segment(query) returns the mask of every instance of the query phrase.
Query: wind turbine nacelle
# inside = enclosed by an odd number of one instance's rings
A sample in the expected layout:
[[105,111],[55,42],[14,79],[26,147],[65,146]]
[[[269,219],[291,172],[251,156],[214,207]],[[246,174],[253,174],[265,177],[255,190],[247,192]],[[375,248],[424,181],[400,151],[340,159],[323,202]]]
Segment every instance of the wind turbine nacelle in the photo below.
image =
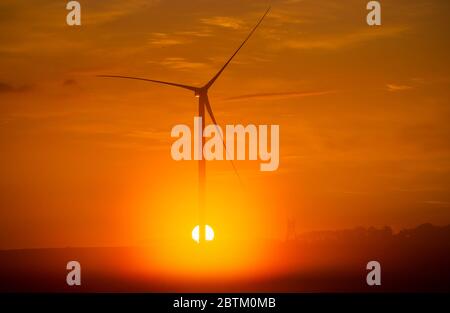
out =
[[200,97],[200,91],[199,90],[195,90],[194,93],[195,97],[198,98]]

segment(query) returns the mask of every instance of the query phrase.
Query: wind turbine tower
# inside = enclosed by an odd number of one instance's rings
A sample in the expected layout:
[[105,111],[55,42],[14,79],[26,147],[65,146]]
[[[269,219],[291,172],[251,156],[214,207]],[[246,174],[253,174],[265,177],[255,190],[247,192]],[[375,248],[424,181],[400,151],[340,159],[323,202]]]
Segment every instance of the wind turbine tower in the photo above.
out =
[[[114,75],[97,75],[100,77],[116,78],[138,80],[171,86],[185,89],[194,92],[194,96],[198,98],[198,114],[202,122],[201,128],[202,130],[202,135],[205,127],[205,108],[213,123],[217,126],[217,123],[210,104],[208,96],[208,91],[219,77],[228,65],[253,34],[266,16],[270,12],[270,7],[269,7],[245,39],[224,65],[222,67],[206,84],[200,87],[192,86],[170,82],[137,77]],[[199,243],[205,241],[205,229],[206,225],[205,220],[205,190],[206,168],[206,163],[204,157],[201,157],[199,161],[198,168],[199,192]],[[201,155],[203,155],[204,139],[203,141],[203,135],[200,139],[200,147],[202,148]],[[237,174],[237,172],[233,164],[233,168]]]

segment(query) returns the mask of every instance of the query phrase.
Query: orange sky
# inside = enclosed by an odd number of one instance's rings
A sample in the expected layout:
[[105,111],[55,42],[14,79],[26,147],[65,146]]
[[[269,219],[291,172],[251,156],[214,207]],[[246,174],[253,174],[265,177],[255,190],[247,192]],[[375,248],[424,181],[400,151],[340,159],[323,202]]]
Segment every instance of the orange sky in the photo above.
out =
[[[96,78],[97,74],[131,75],[198,85],[208,81],[245,37],[267,6],[267,1],[234,0],[192,1],[139,0],[82,1],[82,27],[66,26],[65,1],[2,0],[0,6],[0,248],[147,244],[155,238],[188,237],[197,219],[197,165],[195,161],[174,162],[170,155],[170,129],[177,124],[192,124],[197,105],[192,93],[142,82]],[[448,13],[449,5],[447,0],[382,0],[382,26],[373,28],[365,24],[366,0],[283,0],[272,1],[272,10],[261,26],[211,89],[210,98],[220,124],[280,124],[280,167],[275,173],[259,172],[259,162],[235,162],[245,186],[240,186],[229,164],[224,161],[207,163],[208,222],[216,229],[217,237],[284,237],[286,218],[295,216],[298,232],[319,229],[390,225],[397,229],[425,222],[440,224],[450,223],[450,137]]]

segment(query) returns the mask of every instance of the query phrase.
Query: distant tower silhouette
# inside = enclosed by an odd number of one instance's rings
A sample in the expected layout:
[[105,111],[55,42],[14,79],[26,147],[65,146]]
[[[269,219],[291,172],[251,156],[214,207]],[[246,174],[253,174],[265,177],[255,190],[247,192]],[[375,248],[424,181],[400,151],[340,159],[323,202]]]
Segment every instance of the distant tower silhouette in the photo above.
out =
[[286,241],[295,240],[296,238],[296,223],[295,218],[292,217],[287,219],[286,239]]

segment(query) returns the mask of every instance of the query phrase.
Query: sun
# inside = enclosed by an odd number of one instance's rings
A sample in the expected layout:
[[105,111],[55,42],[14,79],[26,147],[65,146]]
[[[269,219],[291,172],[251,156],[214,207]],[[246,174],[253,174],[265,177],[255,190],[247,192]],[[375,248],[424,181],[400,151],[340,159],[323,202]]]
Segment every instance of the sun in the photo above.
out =
[[[214,238],[214,231],[211,226],[207,225],[205,225],[205,237],[206,241],[212,241]],[[195,242],[199,243],[199,225],[196,225],[192,231],[192,238]]]

